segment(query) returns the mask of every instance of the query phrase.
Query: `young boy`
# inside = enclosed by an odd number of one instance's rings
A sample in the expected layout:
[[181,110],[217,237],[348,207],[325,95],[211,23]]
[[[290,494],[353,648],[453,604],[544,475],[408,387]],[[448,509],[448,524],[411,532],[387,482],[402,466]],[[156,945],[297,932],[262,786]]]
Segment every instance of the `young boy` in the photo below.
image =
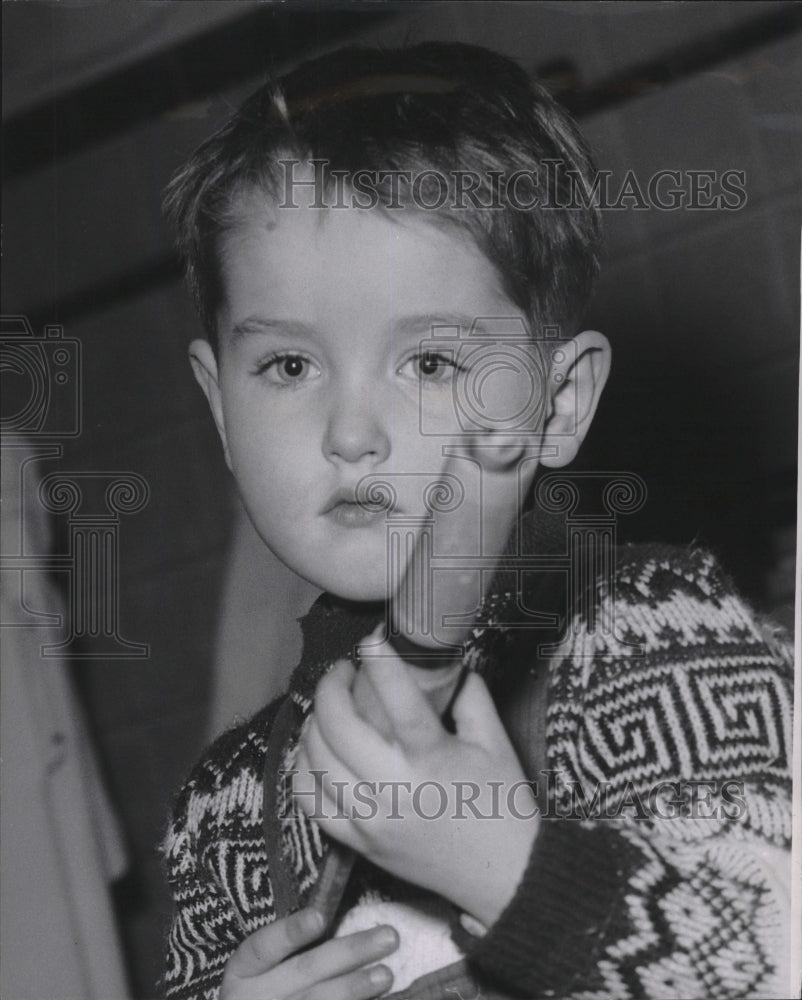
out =
[[[560,468],[573,458],[594,415],[610,364],[608,341],[577,326],[598,266],[601,221],[589,198],[593,169],[584,143],[567,115],[512,63],[490,52],[461,45],[430,44],[399,51],[345,50],[309,63],[254,95],[172,181],[167,202],[208,339],[193,342],[190,353],[249,515],[263,540],[291,569],[326,592],[302,622],[305,651],[287,695],[217,741],[197,766],[176,803],[165,849],[176,905],[164,986],[175,997],[343,998],[481,996],[730,997],[783,994],[790,779],[790,668],[783,646],[758,623],[707,554],[661,547],[628,548],[587,587],[568,581],[583,603],[562,608],[566,638],[543,651],[543,632],[515,627],[554,606],[535,566],[564,565],[565,527],[553,495],[510,522],[510,495],[525,504],[538,466]],[[434,510],[433,546],[448,522],[430,489],[460,489],[461,517],[478,510],[483,528],[515,539],[458,654],[431,660],[399,586],[421,572],[423,527]],[[402,522],[414,544],[388,545]],[[616,628],[603,627],[612,605]]]

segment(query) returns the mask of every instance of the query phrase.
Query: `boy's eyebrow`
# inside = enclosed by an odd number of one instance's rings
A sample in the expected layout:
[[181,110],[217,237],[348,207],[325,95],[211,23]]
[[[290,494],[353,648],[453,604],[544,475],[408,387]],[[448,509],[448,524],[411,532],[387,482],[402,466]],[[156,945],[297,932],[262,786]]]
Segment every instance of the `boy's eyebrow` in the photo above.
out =
[[253,316],[236,323],[232,328],[232,339],[236,340],[250,335],[279,332],[294,336],[310,337],[314,333],[313,329],[303,322],[289,319],[284,320],[265,317]]
[[436,334],[436,328],[441,327],[451,328],[459,327],[461,331],[469,331],[477,321],[477,317],[461,313],[447,313],[438,313],[409,314],[394,320],[392,324],[393,331],[400,334],[422,334],[432,336]]
[[[403,315],[391,321],[390,328],[394,335],[432,337],[437,340],[438,329],[450,331],[440,335],[446,338],[454,336],[462,337],[471,332],[485,333],[485,324],[481,321],[485,318],[458,312],[429,312]],[[232,339],[235,341],[245,337],[260,334],[279,333],[311,339],[316,333],[315,328],[299,320],[252,316],[235,323],[232,329]]]

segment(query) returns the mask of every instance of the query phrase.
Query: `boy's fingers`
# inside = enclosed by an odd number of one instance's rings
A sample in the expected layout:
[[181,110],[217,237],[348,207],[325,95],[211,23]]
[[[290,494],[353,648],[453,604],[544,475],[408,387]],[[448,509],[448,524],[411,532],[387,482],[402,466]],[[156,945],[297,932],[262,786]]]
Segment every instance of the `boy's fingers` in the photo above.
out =
[[486,685],[476,673],[470,673],[467,677],[464,685],[451,710],[458,736],[471,742],[485,746],[496,743],[500,737],[507,741],[507,735]]
[[258,988],[260,976],[266,996],[296,996],[330,998],[339,996],[344,1000],[355,1000],[379,995],[391,984],[386,970],[371,983],[370,969],[364,968],[389,954],[398,947],[398,935],[390,926],[383,926],[334,939],[315,947],[309,948],[323,931],[324,925],[322,916],[313,908],[306,908],[262,928],[247,938],[230,959],[225,972],[226,979],[256,980],[252,985]]
[[362,658],[362,669],[367,672],[372,685],[393,727],[396,741],[408,751],[416,751],[432,745],[442,739],[444,730],[439,718],[400,657],[395,652],[389,643],[383,643]]
[[356,851],[364,851],[365,845],[354,822],[354,789],[360,781],[338,761],[335,775],[331,774],[326,766],[319,766],[319,758],[313,755],[321,752],[313,750],[310,758],[310,741],[314,748],[322,740],[314,716],[310,716],[305,732],[304,740],[299,749],[295,764],[296,773],[293,778],[293,796],[295,805],[334,839]]
[[[327,829],[326,821],[334,817],[341,818],[344,814],[345,805],[342,800],[338,806],[327,769],[315,767],[310,761],[306,749],[302,747],[296,760],[297,773],[293,777],[293,796],[295,804],[311,819]],[[340,775],[345,784],[340,786],[341,792],[340,796],[343,800],[354,783],[353,777]],[[339,821],[338,828],[346,825]],[[340,834],[336,839],[343,839]]]
[[[319,733],[330,752],[355,775],[363,775],[366,762],[371,764],[387,760],[388,744],[372,726],[361,718],[356,709],[350,687],[354,674],[354,668],[349,664],[347,671],[337,663],[319,683],[315,699],[314,717]],[[336,746],[336,754],[331,751]]]
[[356,673],[351,689],[353,699],[356,710],[360,716],[374,728],[387,742],[393,742],[395,734],[391,720],[387,714],[370,678],[369,671],[361,670]]
[[302,745],[296,760],[297,773],[293,780],[294,798],[297,805],[309,818],[314,820],[328,835],[356,851],[364,851],[365,845],[353,820],[355,812],[354,789],[361,781],[338,760],[333,774],[325,764],[327,750],[314,716],[310,716]]
[[336,672],[336,676],[348,687],[352,684],[356,670],[354,664],[348,659],[338,659],[329,674]]
[[[395,951],[398,945],[398,935],[391,926],[382,926],[332,939],[319,946],[289,959],[270,980],[271,991],[268,995],[313,997],[330,1000],[334,992],[331,985],[345,974],[353,973]],[[352,1000],[351,996],[345,993],[344,1000]],[[385,975],[382,983],[389,985]],[[357,981],[363,977],[357,976]]]
[[361,969],[316,985],[303,993],[303,1000],[370,1000],[383,994],[391,987],[393,980],[392,972],[385,965],[374,965],[369,968]]
[[324,791],[334,781],[346,783],[340,787],[352,788],[358,779],[354,773],[341,761],[324,739],[316,716],[313,714],[309,719],[305,732],[303,746],[298,756],[298,760],[306,763],[308,770],[315,773],[317,780],[322,780]]
[[293,798],[297,806],[310,817],[321,813],[326,809],[325,794],[320,770],[314,767],[309,758],[306,748],[302,746],[299,750],[293,767],[296,772],[293,776],[292,783]]
[[324,930],[324,922],[320,913],[310,908],[305,908],[286,918],[278,920],[257,930],[242,942],[230,959],[226,973],[239,978],[248,978],[263,974],[299,950],[313,943]]

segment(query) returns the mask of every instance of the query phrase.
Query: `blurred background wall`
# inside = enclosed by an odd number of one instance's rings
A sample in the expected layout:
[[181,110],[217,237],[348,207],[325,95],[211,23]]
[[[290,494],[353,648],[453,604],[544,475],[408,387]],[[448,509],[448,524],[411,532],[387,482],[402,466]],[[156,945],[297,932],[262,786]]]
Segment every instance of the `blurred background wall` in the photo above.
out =
[[[109,795],[122,827],[130,865],[112,895],[133,996],[154,996],[169,908],[157,850],[171,796],[209,735],[280,687],[299,652],[294,620],[316,595],[260,549],[238,509],[210,419],[186,362],[186,345],[199,330],[179,279],[159,210],[160,194],[173,169],[264,75],[349,40],[388,44],[443,38],[479,43],[505,52],[547,83],[576,113],[614,187],[631,170],[643,185],[659,170],[692,171],[743,171],[746,202],[733,211],[637,208],[635,198],[606,213],[608,260],[587,321],[608,333],[614,345],[614,372],[582,459],[585,467],[635,471],[647,482],[648,503],[621,527],[628,538],[702,543],[715,549],[753,601],[786,616],[793,597],[797,430],[800,155],[802,151],[802,8],[796,3],[538,3],[268,4],[244,2],[134,3],[4,3],[3,313],[27,316],[35,335],[57,323],[81,348],[81,427],[42,471],[135,472],[149,484],[148,503],[119,524],[119,630],[124,639],[149,647],[140,659],[84,658],[75,643],[70,669]],[[26,393],[24,374],[4,370],[4,399]],[[68,545],[69,518],[53,514],[54,549]]]

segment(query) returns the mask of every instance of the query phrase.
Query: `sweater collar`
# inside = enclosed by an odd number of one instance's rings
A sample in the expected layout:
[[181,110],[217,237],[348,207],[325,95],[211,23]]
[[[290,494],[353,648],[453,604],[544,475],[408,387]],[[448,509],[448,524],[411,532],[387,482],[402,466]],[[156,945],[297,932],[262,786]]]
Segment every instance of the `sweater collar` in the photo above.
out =
[[319,679],[337,659],[354,659],[357,645],[385,618],[385,604],[370,604],[343,601],[325,592],[314,603],[308,613],[299,620],[302,632],[303,644],[301,659],[292,676],[289,690],[296,701],[311,701]]

